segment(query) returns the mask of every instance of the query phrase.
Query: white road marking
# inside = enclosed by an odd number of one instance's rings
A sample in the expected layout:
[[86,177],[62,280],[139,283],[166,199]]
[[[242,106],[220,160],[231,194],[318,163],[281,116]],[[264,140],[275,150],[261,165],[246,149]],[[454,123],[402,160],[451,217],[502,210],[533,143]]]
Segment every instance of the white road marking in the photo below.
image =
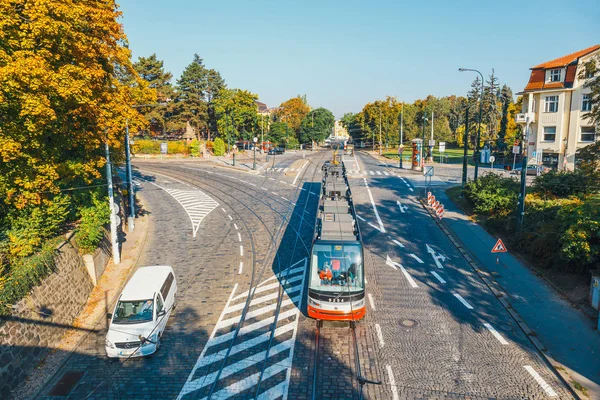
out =
[[301,188],[302,191],[307,191],[307,189],[305,188]]
[[425,263],[417,256],[413,253],[409,254],[410,258],[411,257],[421,264]]
[[376,309],[373,297],[370,293],[367,294],[369,301],[370,305],[372,309],[372,310],[376,310]]
[[275,181],[275,179],[273,178],[269,178],[269,180]]
[[286,201],[290,201],[290,200],[282,196],[280,196],[282,199]]
[[273,195],[278,196],[278,193],[274,192],[271,192]]
[[284,168],[277,168],[277,172],[281,172],[283,169]]
[[390,383],[390,388],[392,392],[393,396],[393,400],[399,400],[399,396],[398,394],[395,380],[391,366],[389,364],[385,366],[388,374],[388,378]]
[[432,257],[436,265],[439,269],[443,269],[443,266],[440,261],[441,260],[442,262],[446,260],[446,257],[441,254],[436,254],[436,253],[427,243],[426,245],[427,251]]
[[244,262],[240,261],[238,274],[241,274],[243,269],[243,263]]
[[378,212],[371,192],[367,182],[366,178],[363,178],[364,180],[365,185],[367,189],[370,200],[373,207],[376,218],[379,224],[380,229],[379,227],[380,232],[381,232],[385,233],[386,231],[384,227],[381,219]]
[[238,231],[238,239],[240,243],[242,240],[241,235]]
[[384,347],[385,343],[383,337],[383,336],[380,325],[379,324],[375,324],[375,326],[377,334],[379,341],[380,347]]
[[523,366],[536,381],[539,384],[549,397],[559,397],[556,393],[552,388],[531,366],[527,365]]
[[379,227],[375,225],[370,222],[367,223],[375,229],[381,232],[380,228]]
[[356,157],[353,153],[353,157],[355,161],[355,164],[357,168],[357,172],[360,172],[360,167],[357,159],[356,158]]
[[231,221],[232,220],[234,219],[230,216],[232,215],[228,215],[228,217]]
[[289,171],[289,169],[288,167],[284,168],[283,172],[284,171],[285,172]]
[[362,222],[366,221],[364,218],[357,214],[356,213],[356,217],[362,221],[364,221]]
[[402,244],[402,243],[397,240],[394,239],[391,241],[402,248],[406,247]]
[[439,274],[434,271],[430,271],[431,273],[440,283],[445,284],[446,282]]
[[407,208],[407,207],[402,205],[398,200],[397,202],[396,202],[399,208],[402,213],[406,213],[405,212]]
[[248,184],[255,187],[258,186],[256,184],[249,182],[245,182]]
[[374,171],[368,171],[370,175],[374,175]]
[[461,295],[457,293],[453,293],[453,294],[466,308],[472,310],[470,309],[474,309],[473,308]]
[[382,172],[385,174],[383,175],[389,176],[390,174],[386,171]]
[[503,337],[491,324],[487,323],[483,323],[483,324],[494,336],[502,345],[507,345],[509,344]]
[[386,261],[386,265],[390,266],[391,267],[396,270],[397,270],[397,268],[395,264],[388,255]]
[[237,231],[238,229],[238,228],[237,224],[234,223],[234,226]]
[[366,276],[365,278],[364,281],[365,279],[365,284],[369,284],[368,283]]
[[243,256],[244,254],[243,249],[243,245],[240,245],[240,256]]
[[382,175],[381,171],[377,170],[379,171],[376,171],[377,175]]
[[297,180],[298,179],[301,172],[303,168],[307,165],[309,161],[307,159],[306,161],[298,171],[298,172],[292,184],[295,185]]
[[418,288],[418,286],[411,276],[401,264],[397,263],[395,263],[400,269],[408,281],[411,287],[414,288]]
[[283,184],[287,184],[287,182],[280,180],[278,181]]
[[267,191],[268,189],[264,187],[261,187],[262,190]]
[[415,192],[414,191],[412,187],[409,187],[409,189],[411,192]]

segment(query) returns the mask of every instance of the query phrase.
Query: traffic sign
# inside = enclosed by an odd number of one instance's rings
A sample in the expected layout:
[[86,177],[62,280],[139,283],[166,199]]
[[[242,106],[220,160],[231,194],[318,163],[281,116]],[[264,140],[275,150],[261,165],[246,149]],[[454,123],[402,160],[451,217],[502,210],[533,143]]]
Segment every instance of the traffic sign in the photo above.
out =
[[445,151],[446,142],[439,142],[439,151],[440,153],[444,153]]
[[433,176],[434,174],[434,167],[432,166],[425,166],[424,169],[424,176]]
[[435,145],[435,140],[429,140],[429,146],[434,147]]
[[494,157],[493,155],[489,157],[490,164],[491,163],[493,164],[495,161],[495,155]]
[[500,253],[507,252],[506,246],[504,244],[501,239],[498,239],[495,245],[492,249],[491,252],[494,253]]
[[514,145],[513,148],[512,153],[515,154],[519,154],[520,152],[520,146],[516,145]]

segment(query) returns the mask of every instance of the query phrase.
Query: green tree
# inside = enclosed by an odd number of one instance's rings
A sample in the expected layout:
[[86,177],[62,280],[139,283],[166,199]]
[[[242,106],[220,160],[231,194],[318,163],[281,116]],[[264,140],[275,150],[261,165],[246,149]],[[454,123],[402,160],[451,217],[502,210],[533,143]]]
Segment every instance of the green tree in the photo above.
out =
[[296,97],[288,100],[282,103],[279,108],[275,113],[275,120],[286,122],[296,134],[298,132],[302,121],[309,112],[310,108],[306,102],[306,96],[302,97],[299,95]]
[[225,142],[219,137],[218,137],[214,140],[213,147],[213,152],[215,156],[221,156],[225,154]]
[[298,137],[300,143],[311,143],[312,141],[323,142],[332,132],[335,121],[334,115],[328,110],[324,108],[317,108],[309,112],[302,121],[300,127],[300,131]]
[[251,140],[255,132],[255,128],[257,119],[257,109],[255,101],[259,98],[257,95],[241,89],[221,89],[214,100],[214,110],[219,134],[223,138],[229,137],[233,140]]
[[585,64],[585,68],[583,68],[579,75],[579,79],[585,79],[584,87],[590,89],[591,110],[583,115],[588,118],[595,125],[597,130],[600,123],[600,56],[596,55]]
[[274,122],[270,124],[270,129],[268,133],[268,138],[272,143],[273,145],[277,146],[284,145],[286,136],[289,136],[289,132],[290,130],[287,124],[283,122]]
[[503,85],[503,86],[500,92],[499,100],[501,104],[501,117],[499,130],[498,137],[496,144],[499,151],[506,152],[508,148],[506,140],[507,132],[509,129],[510,118],[509,109],[513,102],[513,98],[512,91],[507,85]]

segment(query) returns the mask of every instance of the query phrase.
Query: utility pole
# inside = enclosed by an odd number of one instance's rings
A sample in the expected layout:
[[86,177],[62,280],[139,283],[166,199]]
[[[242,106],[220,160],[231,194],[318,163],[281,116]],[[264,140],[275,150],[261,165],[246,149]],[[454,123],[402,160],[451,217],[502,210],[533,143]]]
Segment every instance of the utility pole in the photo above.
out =
[[431,137],[429,147],[429,161],[432,162],[433,162],[433,151],[434,143],[433,145],[434,135],[434,112],[432,109],[431,115],[432,119],[431,128]]
[[475,150],[474,154],[475,158],[475,162],[474,181],[477,181],[478,177],[479,162],[480,156],[479,152],[480,134],[482,114],[483,93],[484,85],[484,80],[483,76],[481,72],[475,69],[459,68],[460,73],[461,72],[469,71],[473,72],[477,72],[481,78],[481,82],[479,116],[477,136],[475,146]]
[[382,111],[380,107],[379,109],[380,113],[379,126],[379,155],[382,155],[382,136],[381,138],[382,132]]
[[404,146],[403,143],[403,110],[404,106],[402,102],[401,109],[401,113],[400,132],[400,142],[399,149],[400,147],[399,162],[399,168],[401,169],[403,168],[403,164],[402,155]]
[[427,119],[425,112],[423,114],[423,124],[422,137],[422,141],[420,149],[420,155],[421,171],[424,171],[424,157],[423,159],[424,153],[425,133],[425,127]]
[[108,143],[105,143],[106,163],[106,168],[108,188],[110,215],[111,237],[112,251],[114,264],[116,265],[120,264],[120,258],[118,238],[117,232],[118,224],[118,206],[114,202],[114,197],[112,175],[112,169],[110,159],[109,148]]
[[521,185],[520,189],[518,213],[518,220],[519,232],[523,231],[524,218],[525,212],[526,181],[527,163],[527,152],[525,147],[528,142],[530,119],[528,115],[526,118],[526,125],[521,147],[522,162],[521,175]]
[[128,231],[133,233],[135,226],[134,222],[135,214],[135,203],[133,187],[132,178],[132,171],[130,155],[130,143],[129,136],[128,119],[126,119],[126,131],[125,140],[126,162],[126,167],[127,183],[130,207],[130,215],[128,219]]
[[468,155],[468,143],[469,121],[469,108],[468,104],[466,108],[465,127],[465,131],[463,137],[464,152],[463,159],[462,185],[463,188],[466,185],[467,181],[467,177]]

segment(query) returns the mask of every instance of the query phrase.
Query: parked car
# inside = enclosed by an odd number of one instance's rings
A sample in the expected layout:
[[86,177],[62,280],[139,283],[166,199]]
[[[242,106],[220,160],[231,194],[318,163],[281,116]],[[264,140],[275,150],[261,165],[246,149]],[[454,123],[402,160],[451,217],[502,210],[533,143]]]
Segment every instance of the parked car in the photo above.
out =
[[271,148],[268,152],[269,155],[282,154],[284,153],[284,149],[280,147],[273,147],[275,148]]
[[119,297],[113,313],[106,316],[110,319],[110,323],[105,342],[105,349],[108,357],[138,357],[152,354],[160,348],[160,340],[176,301],[177,284],[172,267],[168,266],[147,266],[137,270],[126,285]]
[[[541,165],[527,165],[526,175],[530,175],[537,176],[539,170],[539,174],[550,172],[551,168]],[[516,167],[515,169],[511,171],[511,173],[516,175],[520,175],[521,173],[522,168],[520,167]]]

